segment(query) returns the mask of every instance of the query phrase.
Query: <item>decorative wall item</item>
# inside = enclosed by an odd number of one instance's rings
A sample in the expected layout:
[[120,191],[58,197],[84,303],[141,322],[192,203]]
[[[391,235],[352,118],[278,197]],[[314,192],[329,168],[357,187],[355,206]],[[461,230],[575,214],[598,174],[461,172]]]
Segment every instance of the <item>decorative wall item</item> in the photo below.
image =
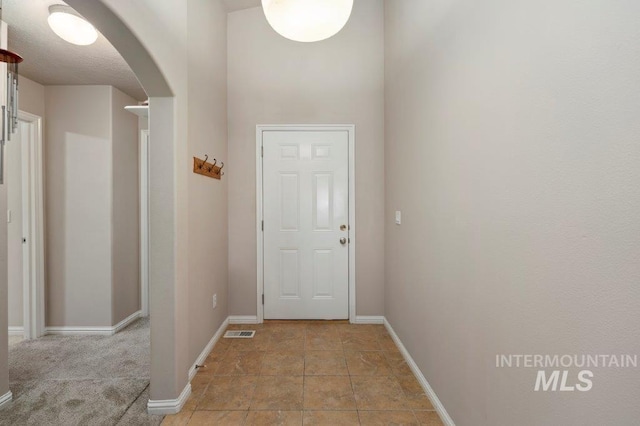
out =
[[[15,52],[0,48],[0,62],[7,63],[6,78],[6,102],[1,108],[2,116],[1,121],[2,121],[0,141],[0,184],[4,184],[4,146],[7,139],[10,140],[12,134],[16,132],[18,121],[18,64],[22,62],[23,58]],[[2,21],[2,1],[0,0],[0,21]],[[3,45],[6,45],[7,41],[3,39]]]
[[201,175],[220,180],[224,173],[222,170],[224,166],[224,162],[221,162],[219,166],[217,165],[217,161],[215,158],[213,163],[207,162],[208,158],[208,155],[206,155],[204,160],[194,157],[193,172]]

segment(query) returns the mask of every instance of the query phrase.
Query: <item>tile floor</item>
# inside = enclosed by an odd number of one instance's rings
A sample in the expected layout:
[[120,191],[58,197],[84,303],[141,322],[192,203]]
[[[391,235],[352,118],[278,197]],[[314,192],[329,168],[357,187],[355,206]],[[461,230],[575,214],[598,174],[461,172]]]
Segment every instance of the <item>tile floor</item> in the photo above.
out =
[[254,339],[220,339],[192,382],[192,395],[180,414],[164,418],[163,425],[410,425],[442,425],[440,419],[383,325],[356,325],[340,322],[296,322],[267,322],[261,325],[241,326],[230,326],[229,329],[253,329],[257,331]]

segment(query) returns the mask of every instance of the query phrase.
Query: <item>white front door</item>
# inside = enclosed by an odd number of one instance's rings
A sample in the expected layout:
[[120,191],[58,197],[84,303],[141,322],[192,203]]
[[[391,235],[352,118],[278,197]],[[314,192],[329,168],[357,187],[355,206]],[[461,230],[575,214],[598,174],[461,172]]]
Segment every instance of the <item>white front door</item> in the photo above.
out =
[[264,319],[349,319],[349,222],[349,135],[347,131],[263,131],[263,209],[264,229],[263,246],[264,264]]

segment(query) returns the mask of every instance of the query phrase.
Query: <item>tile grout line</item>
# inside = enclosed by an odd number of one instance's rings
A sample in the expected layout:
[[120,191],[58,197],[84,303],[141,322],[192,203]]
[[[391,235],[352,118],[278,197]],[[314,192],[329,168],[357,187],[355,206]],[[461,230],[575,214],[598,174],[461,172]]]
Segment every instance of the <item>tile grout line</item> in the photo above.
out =
[[[347,363],[346,350],[344,349],[344,345],[342,345],[343,347],[343,356],[345,361],[345,365],[347,370],[347,374],[349,378],[350,383],[352,392],[353,400],[359,425],[363,423],[360,417],[360,412],[356,398],[356,395],[352,377],[348,362]],[[342,337],[340,337],[341,341],[342,344]]]
[[305,328],[303,340],[303,387],[302,392],[303,390],[302,401],[302,406],[301,425],[304,425],[304,414],[305,406],[306,398],[305,400],[306,392],[305,394],[306,376],[306,328]]

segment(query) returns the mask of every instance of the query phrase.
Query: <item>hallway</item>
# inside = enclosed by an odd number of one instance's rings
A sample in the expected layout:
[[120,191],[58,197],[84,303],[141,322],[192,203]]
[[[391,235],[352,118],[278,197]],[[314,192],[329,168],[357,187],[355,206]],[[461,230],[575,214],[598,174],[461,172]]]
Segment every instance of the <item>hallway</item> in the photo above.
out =
[[149,319],[140,319],[114,336],[48,336],[38,339],[19,342],[11,346],[9,351],[10,387],[13,392],[13,402],[0,412],[0,425],[77,425],[86,424],[110,426],[115,425],[158,425],[163,416],[150,416],[146,414],[149,380]]
[[443,425],[434,409],[383,325],[355,325],[344,322],[334,323],[306,321],[268,321],[261,325],[232,325],[228,328],[257,330],[254,339],[220,339],[192,382],[192,395],[180,414],[165,417],[163,425],[386,425]]

